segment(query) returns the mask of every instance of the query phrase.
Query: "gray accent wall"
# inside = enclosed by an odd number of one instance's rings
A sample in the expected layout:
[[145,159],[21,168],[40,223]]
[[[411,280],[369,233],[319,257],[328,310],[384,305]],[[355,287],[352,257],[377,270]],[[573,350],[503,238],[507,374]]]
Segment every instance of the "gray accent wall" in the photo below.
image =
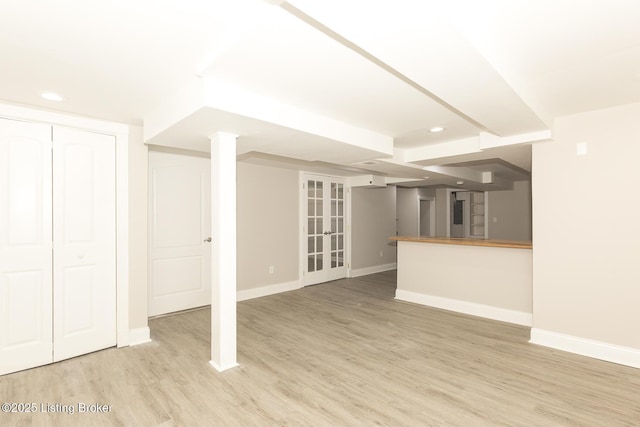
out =
[[351,189],[352,205],[352,258],[351,269],[359,269],[396,263],[396,247],[395,242],[391,242],[388,238],[396,235],[396,186],[390,186],[385,188],[365,188],[357,187]]
[[[299,173],[294,170],[276,168],[238,162],[237,171],[237,289],[242,290],[297,281],[299,272]],[[273,275],[269,273],[270,265],[274,267]]]
[[492,239],[526,241],[530,241],[532,236],[531,217],[531,186],[530,181],[516,181],[513,190],[503,191],[495,191],[489,192],[488,201],[488,226],[489,232],[488,237]]
[[419,236],[419,209],[418,188],[404,188],[398,187],[396,191],[397,203],[397,232],[399,236]]

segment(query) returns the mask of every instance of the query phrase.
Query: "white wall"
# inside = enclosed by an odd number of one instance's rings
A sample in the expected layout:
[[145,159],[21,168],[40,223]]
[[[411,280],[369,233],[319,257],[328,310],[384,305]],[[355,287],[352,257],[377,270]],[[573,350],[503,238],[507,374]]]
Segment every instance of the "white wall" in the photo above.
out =
[[516,181],[513,190],[495,191],[489,192],[488,201],[488,212],[489,216],[488,220],[489,232],[488,237],[491,239],[526,241],[531,241],[531,186],[530,181]]
[[396,194],[397,226],[397,232],[399,236],[419,236],[419,209],[418,188],[407,188],[397,187]]
[[[610,345],[633,349],[635,360],[640,367],[640,244],[640,200],[637,189],[640,185],[640,103],[558,118],[553,128],[554,142],[533,145],[532,193],[533,197],[533,321],[535,330],[551,332],[564,343],[576,343],[583,347],[597,347],[592,341],[606,345],[598,347],[606,352],[621,350]],[[576,156],[576,143],[587,142],[588,156]],[[566,337],[576,337],[578,342]]]
[[352,256],[351,269],[354,270],[392,264],[396,263],[396,248],[394,242],[389,241],[389,238],[396,235],[396,187],[390,186],[385,188],[352,188],[351,192],[352,202]]
[[[272,285],[298,281],[299,261],[299,204],[298,171],[268,167],[239,162],[237,166],[237,281],[238,291]],[[274,274],[269,273],[269,266],[274,266]]]

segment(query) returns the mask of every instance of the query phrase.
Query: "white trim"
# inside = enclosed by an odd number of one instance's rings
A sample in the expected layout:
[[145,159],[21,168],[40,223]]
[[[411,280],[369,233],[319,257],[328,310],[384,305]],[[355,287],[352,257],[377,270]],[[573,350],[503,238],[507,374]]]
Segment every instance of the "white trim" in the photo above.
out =
[[237,224],[236,205],[237,191],[236,168],[236,135],[220,132],[210,136],[211,154],[211,229],[213,240],[212,244],[211,285],[211,362],[223,370],[237,365],[237,313],[236,309],[237,287]]
[[395,299],[447,310],[486,318],[525,326],[532,326],[532,314],[525,312],[481,304],[441,297],[397,289]]
[[122,347],[130,344],[129,323],[129,202],[129,174],[128,170],[129,164],[129,145],[128,134],[116,134],[116,141],[116,290],[117,306],[116,310],[117,346]]
[[350,270],[348,276],[350,278],[358,277],[373,274],[393,270],[397,269],[397,263],[391,263],[387,264]]
[[208,362],[216,371],[221,372],[222,372],[235,367],[237,367],[240,365],[237,363],[229,363],[225,365],[221,366],[212,360]]
[[307,220],[305,213],[305,205],[307,202],[307,197],[305,179],[306,173],[300,170],[298,175],[299,205],[298,215],[299,223],[298,231],[299,235],[299,243],[298,247],[299,251],[299,271],[298,275],[299,283],[303,285],[305,278],[305,266],[304,262],[307,260],[305,251],[306,245],[305,241],[306,237],[306,229],[307,225],[305,223]]
[[631,348],[578,337],[534,328],[531,328],[531,334],[530,343],[565,351],[606,361],[636,368],[640,368],[640,349]]
[[131,329],[129,332],[129,345],[132,346],[150,342],[152,341],[150,335],[150,329],[148,326],[146,327]]
[[302,287],[299,280],[290,282],[275,284],[244,290],[237,291],[237,301],[243,301],[261,297],[295,290],[299,289]]
[[66,126],[111,135],[128,134],[129,130],[129,126],[125,124],[77,116],[51,111],[29,107],[9,104],[0,103],[0,116],[23,121],[30,121],[49,124]]

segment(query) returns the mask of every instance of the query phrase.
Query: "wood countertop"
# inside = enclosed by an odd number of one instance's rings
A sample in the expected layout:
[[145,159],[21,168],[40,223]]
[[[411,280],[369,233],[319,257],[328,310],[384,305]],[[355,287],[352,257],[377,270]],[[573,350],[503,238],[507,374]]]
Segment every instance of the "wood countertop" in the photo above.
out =
[[419,236],[395,236],[388,238],[393,241],[400,241],[422,243],[430,243],[456,245],[480,246],[489,247],[511,248],[526,249],[532,249],[532,242],[528,241],[518,241],[500,240],[486,239],[464,238],[437,237]]

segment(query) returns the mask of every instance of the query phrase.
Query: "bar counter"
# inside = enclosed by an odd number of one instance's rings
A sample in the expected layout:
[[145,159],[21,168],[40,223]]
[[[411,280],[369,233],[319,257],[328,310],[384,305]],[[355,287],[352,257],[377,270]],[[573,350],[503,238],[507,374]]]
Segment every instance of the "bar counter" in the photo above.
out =
[[456,245],[478,246],[493,247],[511,248],[532,249],[532,245],[531,241],[521,241],[503,240],[489,239],[467,238],[435,237],[419,236],[398,236],[389,238],[394,241],[402,241],[422,243],[432,243]]
[[389,238],[397,243],[398,264],[396,299],[467,314],[523,325],[532,326],[532,242],[459,238],[433,237],[395,237]]

